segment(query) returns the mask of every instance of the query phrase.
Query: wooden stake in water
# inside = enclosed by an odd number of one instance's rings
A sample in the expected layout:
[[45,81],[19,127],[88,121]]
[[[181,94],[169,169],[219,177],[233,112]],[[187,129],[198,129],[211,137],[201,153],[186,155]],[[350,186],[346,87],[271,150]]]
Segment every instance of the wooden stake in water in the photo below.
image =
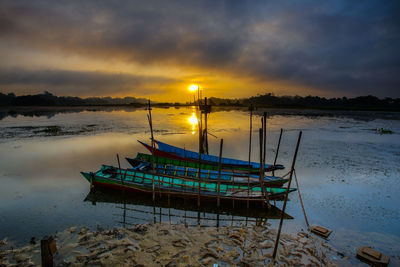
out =
[[207,97],[205,97],[204,102],[204,132],[202,137],[204,146],[203,151],[205,147],[205,152],[208,156],[209,153],[208,148],[208,137],[207,130],[208,132],[207,125],[207,117],[209,112],[209,108],[207,104]]
[[275,261],[276,256],[277,252],[277,247],[278,249],[280,235],[283,222],[285,211],[288,198],[289,191],[293,175],[298,151],[300,142],[302,135],[302,131],[300,131],[299,134],[293,159],[290,172],[290,175],[285,195],[283,206],[281,213],[280,222],[276,239],[273,253],[272,257],[273,259],[271,260]]
[[153,171],[152,176],[152,185],[153,197],[153,201],[155,201],[155,192],[154,175],[155,171],[154,160],[154,155],[155,147],[153,131],[152,123],[151,108],[150,99],[148,102],[148,109],[149,113],[147,117],[148,117],[148,119],[151,135],[152,159],[152,167]]
[[[200,115],[200,123],[198,124],[199,126],[199,155],[198,162],[199,160],[198,173],[198,195],[197,204],[199,208],[200,206],[200,194],[201,187],[200,183],[201,177],[201,163],[202,145],[202,114],[200,104],[200,99],[198,99]],[[198,90],[199,92],[199,89]]]
[[275,159],[274,158],[273,168],[272,175],[274,176],[276,162],[277,162],[278,155],[281,141],[282,133],[283,133],[283,129],[281,127],[280,132],[280,134],[276,150]]
[[[260,128],[259,131],[259,142],[260,160],[259,177],[259,181],[261,189],[261,194],[263,199],[265,199],[264,189],[263,184],[263,175],[262,160],[263,150],[262,152],[263,136],[263,128]],[[264,201],[262,201],[262,206],[264,209]],[[262,122],[264,121],[262,120],[261,120]]]
[[268,113],[264,112],[263,117],[263,152],[262,171],[262,185],[264,189],[265,198],[267,203],[268,209],[272,208],[269,202],[269,195],[266,191],[264,187],[264,175],[265,171],[266,153],[266,122],[267,114]]
[[220,207],[220,186],[221,170],[222,166],[221,161],[222,157],[223,143],[223,139],[221,139],[220,144],[219,160],[218,167],[218,176],[217,193],[217,206]]
[[249,208],[249,195],[250,177],[250,170],[251,154],[252,136],[252,113],[254,109],[254,107],[252,103],[249,108],[250,114],[250,119],[249,142],[249,153],[248,162],[249,172],[248,179],[247,196],[247,208]]
[[124,184],[121,171],[120,161],[118,153],[117,154],[117,159],[119,170],[120,177],[121,181],[121,184],[124,185]]

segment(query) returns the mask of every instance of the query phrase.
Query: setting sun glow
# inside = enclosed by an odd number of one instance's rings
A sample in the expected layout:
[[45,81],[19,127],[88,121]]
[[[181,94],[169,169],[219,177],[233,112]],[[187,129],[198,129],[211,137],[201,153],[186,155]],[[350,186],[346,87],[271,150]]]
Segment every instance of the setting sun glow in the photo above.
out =
[[194,84],[193,84],[189,86],[189,91],[193,92],[197,90],[198,90],[199,86]]

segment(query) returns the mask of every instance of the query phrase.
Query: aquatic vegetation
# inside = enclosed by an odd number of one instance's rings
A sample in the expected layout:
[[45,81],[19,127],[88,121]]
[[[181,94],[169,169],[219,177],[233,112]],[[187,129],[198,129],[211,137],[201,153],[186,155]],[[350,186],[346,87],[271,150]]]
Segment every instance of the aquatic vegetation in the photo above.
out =
[[377,132],[382,135],[383,134],[393,134],[394,132],[392,130],[383,128],[379,128],[381,129],[377,129]]
[[60,132],[61,131],[61,127],[59,126],[50,126],[46,127],[43,131],[43,132],[51,134],[56,134]]

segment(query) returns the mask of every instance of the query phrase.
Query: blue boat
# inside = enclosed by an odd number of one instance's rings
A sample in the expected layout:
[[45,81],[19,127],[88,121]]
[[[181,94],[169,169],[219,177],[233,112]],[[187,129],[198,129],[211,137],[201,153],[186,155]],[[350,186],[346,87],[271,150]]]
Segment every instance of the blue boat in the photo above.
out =
[[[199,153],[191,151],[174,146],[167,144],[157,140],[154,140],[158,146],[158,150],[178,156],[183,158],[187,158],[193,160],[199,160]],[[254,162],[250,162],[242,160],[235,159],[229,158],[221,158],[221,164],[225,165],[236,166],[248,167],[258,169],[260,168],[260,163]],[[219,160],[218,156],[209,155],[205,154],[201,154],[200,159],[202,161],[208,162],[212,162],[218,164]],[[280,169],[284,169],[284,165],[277,165],[265,164],[264,168],[265,170]],[[143,142],[138,141],[141,143]]]

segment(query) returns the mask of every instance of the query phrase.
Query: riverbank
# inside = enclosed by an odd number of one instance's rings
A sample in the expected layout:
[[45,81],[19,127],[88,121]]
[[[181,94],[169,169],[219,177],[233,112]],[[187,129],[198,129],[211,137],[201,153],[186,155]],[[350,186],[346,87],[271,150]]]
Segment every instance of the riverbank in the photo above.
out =
[[[263,266],[270,262],[276,235],[276,230],[258,226],[244,227],[187,227],[183,225],[172,225],[164,223],[161,224],[139,224],[129,228],[115,228],[111,230],[104,230],[90,231],[86,228],[79,229],[72,227],[66,230],[55,234],[58,251],[54,258],[55,266],[84,266],[88,265],[105,266],[212,266],[216,263],[220,266]],[[348,260],[323,240],[304,232],[300,232],[296,235],[281,234],[277,260],[280,265],[336,266]],[[15,248],[4,239],[0,246],[0,265],[11,266],[19,266],[40,265],[40,242],[23,247]]]

